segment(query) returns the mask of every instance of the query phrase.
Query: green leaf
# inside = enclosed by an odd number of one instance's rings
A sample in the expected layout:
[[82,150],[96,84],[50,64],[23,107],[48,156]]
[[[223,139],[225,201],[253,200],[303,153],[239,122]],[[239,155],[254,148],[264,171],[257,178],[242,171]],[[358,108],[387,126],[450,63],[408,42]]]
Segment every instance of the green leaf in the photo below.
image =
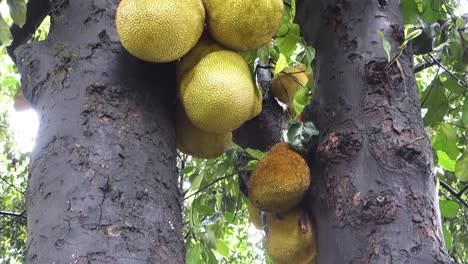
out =
[[462,155],[462,157],[456,162],[455,173],[456,177],[460,180],[466,182],[468,182],[468,152],[467,152]]
[[441,0],[423,0],[423,14],[422,16],[424,21],[429,23],[433,23],[438,21],[440,17],[444,12],[442,9]]
[[440,80],[436,77],[431,84],[426,89],[423,93],[421,97],[422,97],[421,101],[423,102],[422,108],[426,108],[428,110],[424,117],[424,126],[435,125],[442,121],[447,112],[449,108],[448,104],[448,100],[444,92],[444,90],[441,86]]
[[279,37],[276,39],[280,53],[284,54],[285,57],[288,58],[293,54],[297,47],[298,42],[301,40],[300,33],[300,28],[298,24],[292,24],[289,29],[289,30],[285,36]]
[[303,45],[304,50],[297,55],[296,60],[297,61],[301,62],[302,64],[306,65],[306,69],[305,74],[309,74],[312,73],[312,63],[315,58],[315,49],[307,45]]
[[442,224],[444,225],[442,226],[444,239],[447,250],[449,250],[450,251],[452,247],[453,237],[449,229],[448,229],[446,224]]
[[0,13],[0,44],[2,45],[9,46],[12,42],[13,38],[9,28],[9,26],[4,19]]
[[20,27],[21,27],[25,24],[26,20],[26,1],[22,0],[7,0],[7,3],[10,9],[10,15],[12,18],[15,24],[16,24]]
[[460,209],[460,205],[456,202],[448,200],[440,200],[439,202],[439,206],[440,208],[442,217],[447,218],[452,218],[456,217]]
[[422,30],[420,29],[416,29],[418,30],[415,30],[411,32],[407,35],[405,37],[404,44],[406,45],[408,41],[409,41],[419,36],[420,34],[421,36]]
[[291,120],[289,124],[287,135],[289,145],[295,150],[305,155],[308,151],[309,144],[312,137],[319,135],[319,132],[315,126],[312,122],[303,122]]
[[402,8],[402,12],[405,24],[414,24],[418,22],[419,12],[418,7],[415,1],[416,0],[402,0],[401,4]]
[[222,240],[218,240],[218,243],[217,252],[223,256],[228,257],[230,252],[229,250],[229,246]]
[[202,181],[203,181],[205,173],[204,172],[200,172],[200,174],[199,174],[192,180],[191,187],[192,190],[196,190],[199,189],[200,186]]
[[240,168],[241,171],[251,171],[255,169],[258,163],[258,160],[252,160],[248,162],[244,167]]
[[390,61],[391,59],[391,44],[387,41],[385,36],[383,32],[381,31],[376,32],[378,33],[382,40],[382,45],[387,55],[387,60]]
[[191,246],[188,251],[187,254],[187,263],[190,264],[196,264],[200,263],[199,261],[201,258],[202,249],[200,244],[198,243],[196,244]]
[[265,45],[263,46],[257,50],[257,55],[260,61],[265,64],[268,62],[270,51],[268,45]]
[[282,54],[280,54],[280,56],[276,64],[275,71],[275,75],[280,73],[287,65],[287,61],[286,57]]
[[451,160],[455,160],[459,157],[460,152],[456,144],[458,140],[457,129],[452,126],[446,123],[442,123],[437,130],[437,134],[433,137],[432,142],[432,147],[436,150],[445,152]]
[[313,97],[313,93],[311,90],[311,86],[313,87],[315,82],[311,81],[304,87],[302,87],[296,92],[293,103],[294,109],[297,115],[299,115],[303,112],[304,108],[312,102]]
[[455,170],[456,161],[452,159],[443,151],[440,151],[440,150],[435,153],[437,153],[438,161],[438,165],[447,170],[450,171],[454,172]]
[[445,73],[444,73],[440,75],[439,78],[441,81],[443,86],[450,91],[456,94],[463,94],[465,91],[466,93],[467,88],[460,85],[456,79],[451,76]]
[[282,23],[279,30],[278,29],[277,35],[278,37],[282,37],[286,35],[287,34],[292,23],[293,22],[291,9],[289,6],[285,6],[283,14],[283,18]]
[[245,151],[253,158],[259,160],[263,159],[265,157],[266,153],[256,149],[247,148]]
[[463,104],[462,115],[462,122],[467,128],[468,126],[468,96],[466,96]]

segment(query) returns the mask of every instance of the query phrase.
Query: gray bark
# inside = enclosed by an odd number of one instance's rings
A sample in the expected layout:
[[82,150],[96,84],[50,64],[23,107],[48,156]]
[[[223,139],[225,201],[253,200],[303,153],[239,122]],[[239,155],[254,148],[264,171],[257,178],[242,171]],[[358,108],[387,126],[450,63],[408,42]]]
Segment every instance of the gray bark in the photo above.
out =
[[25,96],[31,101],[39,116],[41,123],[35,148],[31,159],[27,198],[28,240],[27,263],[185,263],[180,201],[181,197],[177,185],[175,137],[173,119],[175,100],[175,70],[173,64],[148,64],[131,57],[120,45],[114,27],[114,16],[118,1],[106,0],[58,0],[52,2],[50,35],[47,40],[21,46],[16,52]]
[[307,108],[305,118],[314,121],[321,133],[315,154],[309,160],[313,177],[312,198],[308,201],[313,209],[318,237],[318,255],[317,264],[346,263],[452,263],[445,251],[439,216],[431,147],[424,130],[416,84],[413,73],[412,53],[408,48],[388,70],[384,70],[387,60],[378,31],[382,31],[393,46],[393,54],[402,41],[403,25],[400,8],[400,1],[370,1],[317,0],[313,1],[298,1],[298,10],[304,36],[316,49],[317,58],[315,63],[316,95],[312,106]]

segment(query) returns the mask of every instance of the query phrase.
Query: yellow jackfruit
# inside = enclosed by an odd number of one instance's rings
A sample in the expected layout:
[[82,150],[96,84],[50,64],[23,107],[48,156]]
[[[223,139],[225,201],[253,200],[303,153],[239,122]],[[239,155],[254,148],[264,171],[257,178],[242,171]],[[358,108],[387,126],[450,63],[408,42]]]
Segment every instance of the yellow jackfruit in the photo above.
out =
[[254,118],[261,113],[262,109],[263,97],[262,88],[258,89],[259,95],[255,94],[255,101],[254,106],[251,113],[249,120]]
[[[177,66],[176,75],[177,75],[177,79],[179,83],[183,81],[182,77],[192,76],[188,72],[197,64],[201,61],[200,60],[208,54],[214,51],[225,50],[225,48],[213,40],[208,36],[204,34],[197,43],[193,49],[192,49],[184,56],[182,58]],[[183,86],[179,85],[179,93],[181,95],[183,94],[180,88]],[[190,79],[189,77],[185,79]]]
[[245,51],[254,50],[266,44],[277,32],[282,22],[283,14],[283,0],[203,0],[207,14],[207,22],[209,30],[214,39],[225,46],[234,49]]
[[305,72],[305,65],[301,65],[297,67],[285,67],[279,74],[275,75],[271,82],[271,90],[273,95],[281,102],[291,107],[293,106],[293,102],[295,94],[299,89],[307,84],[309,80]]
[[223,154],[232,143],[232,133],[230,132],[219,134],[205,132],[192,125],[186,115],[183,109],[179,106],[176,111],[176,136],[177,148],[182,152],[198,158],[215,158]]
[[284,215],[280,216],[274,214],[270,214],[267,219],[266,249],[269,256],[271,257],[275,264],[311,264],[315,263],[316,251],[316,246],[315,233],[310,220],[303,210],[297,208]]
[[191,69],[187,71],[180,77],[179,88],[181,100],[188,117],[195,126],[205,131],[219,134],[229,132],[239,127],[250,118],[255,102],[255,95],[254,86],[248,65],[240,55],[236,52],[228,50],[215,50],[205,55]]
[[261,213],[259,209],[255,207],[256,206],[249,201],[251,200],[248,200],[248,208],[249,216],[250,220],[254,226],[258,229],[263,229],[263,226],[261,218]]
[[205,11],[201,0],[180,1],[168,0],[122,0],[119,4],[116,14],[115,20],[117,33],[124,48],[132,55],[143,60],[153,62],[166,62],[175,60],[186,54],[196,43],[202,34],[205,20]]
[[279,143],[272,147],[268,154],[261,160],[258,163],[249,180],[248,193],[248,197],[256,207],[264,211],[273,212],[285,212],[297,206],[304,196],[310,185],[311,177],[309,168],[303,157],[292,149],[287,143]]

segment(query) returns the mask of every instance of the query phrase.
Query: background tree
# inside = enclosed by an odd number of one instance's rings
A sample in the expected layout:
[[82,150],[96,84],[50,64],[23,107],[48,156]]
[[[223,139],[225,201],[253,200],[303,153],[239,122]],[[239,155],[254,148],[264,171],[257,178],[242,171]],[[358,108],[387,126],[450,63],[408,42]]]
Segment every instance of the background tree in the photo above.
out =
[[[18,62],[23,62],[23,70],[29,71],[34,78],[23,77],[26,81],[26,96],[37,99],[36,106],[40,101],[44,106],[42,120],[43,130],[52,128],[55,123],[45,123],[48,115],[52,120],[61,117],[56,115],[57,107],[65,107],[58,98],[75,98],[77,105],[60,112],[69,121],[80,120],[80,127],[75,131],[63,130],[70,133],[92,131],[92,135],[79,135],[87,142],[100,143],[91,141],[101,135],[110,135],[114,132],[122,130],[131,135],[127,139],[109,137],[108,141],[92,147],[83,143],[92,152],[73,152],[74,148],[70,151],[72,159],[69,168],[99,168],[99,172],[112,171],[111,179],[118,179],[117,183],[98,185],[82,190],[91,194],[96,198],[111,198],[112,202],[104,203],[102,208],[107,208],[106,213],[117,212],[130,208],[131,203],[142,212],[150,214],[152,209],[141,209],[142,204],[148,206],[146,193],[143,190],[143,199],[126,199],[130,197],[140,197],[137,190],[139,186],[149,183],[130,183],[131,179],[122,179],[118,176],[127,175],[129,170],[117,170],[129,166],[143,166],[145,158],[138,160],[140,153],[130,150],[126,154],[107,147],[103,149],[111,158],[102,163],[88,157],[96,157],[95,155],[87,156],[102,145],[108,145],[110,141],[117,142],[125,147],[139,137],[151,142],[150,135],[140,131],[148,130],[153,132],[152,141],[155,131],[152,127],[163,127],[170,130],[172,117],[170,111],[165,113],[167,123],[159,124],[162,120],[145,119],[145,124],[139,123],[124,113],[134,109],[142,110],[142,116],[156,115],[151,112],[172,109],[172,104],[163,104],[159,110],[149,106],[138,105],[142,97],[155,96],[160,93],[161,89],[149,91],[145,88],[157,83],[159,87],[165,87],[169,89],[175,85],[173,79],[167,78],[170,65],[161,66],[142,63],[124,54],[113,33],[112,19],[116,4],[108,1],[92,1],[84,4],[65,1],[55,1],[50,12],[48,1],[29,1],[26,17],[26,4],[19,0],[9,0],[11,18],[16,22],[11,29],[13,35],[9,35],[8,27],[12,21],[7,15],[5,23],[0,23],[0,39],[4,45],[9,45],[14,40],[8,49],[10,55],[15,58],[13,51],[28,40],[36,41],[44,39],[44,30],[35,31],[47,14],[51,13],[52,21],[51,35],[47,41],[18,49]],[[443,235],[450,253],[458,263],[467,263],[467,226],[466,193],[466,163],[466,131],[468,112],[466,94],[467,89],[466,62],[467,19],[459,11],[460,1],[443,1],[425,0],[421,1],[403,0],[401,4],[403,12],[403,19],[407,26],[413,26],[407,32],[421,29],[422,33],[409,45],[392,65],[390,75],[396,78],[395,82],[388,82],[396,87],[402,87],[398,78],[402,71],[407,74],[406,85],[413,88],[411,98],[415,103],[414,85],[411,81],[411,57],[410,46],[414,48],[416,54],[414,70],[424,115],[424,123],[427,137],[420,127],[416,129],[420,134],[408,142],[407,138],[400,139],[396,144],[403,143],[402,154],[411,149],[412,156],[419,156],[412,151],[418,148],[429,138],[435,155],[434,164],[436,168],[440,199],[440,210],[443,222]],[[341,89],[342,86],[326,79],[327,74],[332,77],[334,72],[337,79],[346,77],[347,83],[363,82],[365,86],[357,85],[360,89],[368,85],[354,69],[372,57],[378,65],[384,64],[391,60],[393,55],[398,54],[398,41],[393,32],[400,31],[381,26],[379,23],[369,23],[366,37],[356,33],[359,23],[348,23],[348,21],[363,3],[341,1],[331,3],[327,2],[329,9],[322,7],[324,16],[311,14],[310,10],[320,10],[316,5],[310,6],[313,1],[301,5],[295,8],[295,1],[285,1],[286,6],[283,24],[275,40],[270,44],[256,51],[242,54],[250,63],[252,71],[266,68],[266,72],[279,73],[283,67],[301,62],[308,65],[307,73],[311,72],[313,65],[317,78],[317,92],[313,80],[296,95],[294,107],[299,114],[315,95],[316,101],[306,112],[307,119],[313,119],[322,131],[322,140],[334,129],[339,130],[336,139],[348,138],[351,130],[340,130],[338,124],[320,121],[320,117],[329,117],[325,113],[337,112],[341,114],[340,108],[336,108],[336,93],[345,98],[337,103],[342,106],[351,105],[352,110],[366,105],[356,98],[356,94],[346,95],[347,89]],[[271,261],[264,254],[261,240],[263,232],[257,232],[249,226],[243,197],[239,188],[239,181],[255,164],[255,159],[261,158],[264,151],[281,137],[277,131],[287,127],[281,122],[282,118],[275,101],[270,101],[268,94],[268,79],[263,87],[267,93],[264,103],[264,112],[260,118],[251,122],[236,133],[236,141],[243,149],[234,146],[224,156],[214,160],[199,160],[183,155],[178,156],[177,161],[179,176],[178,187],[184,197],[180,210],[178,206],[170,208],[176,211],[183,210],[183,228],[187,253],[187,263],[262,263]],[[26,168],[28,161],[27,155],[22,155],[14,145],[14,136],[8,129],[7,115],[11,108],[11,99],[20,86],[14,65],[3,54],[0,81],[3,106],[0,118],[2,124],[0,134],[5,135],[0,145],[3,154],[0,169],[0,193],[0,210],[3,214],[0,218],[1,254],[3,262],[13,261],[22,261],[21,255],[25,248],[24,200]],[[325,206],[330,214],[316,214],[319,218],[317,224],[320,234],[324,233],[331,229],[340,230],[341,227],[324,225],[320,218],[324,219],[336,212],[342,212],[342,218],[350,221],[351,225],[344,225],[343,230],[359,235],[364,235],[367,228],[377,230],[375,235],[397,222],[404,226],[431,224],[434,228],[438,223],[430,223],[438,210],[437,206],[433,206],[433,212],[407,221],[394,220],[387,224],[370,225],[371,221],[376,222],[376,216],[365,212],[384,211],[382,219],[391,214],[392,210],[387,211],[378,209],[388,209],[388,199],[383,204],[371,202],[379,197],[373,193],[367,196],[362,191],[357,200],[351,200],[357,196],[347,197],[348,193],[343,194],[339,184],[328,186],[326,181],[320,181],[319,186],[311,190],[316,204],[323,206],[321,198],[328,194],[337,199],[338,203],[329,203],[330,207]],[[105,235],[114,234],[113,239],[119,240],[113,245],[121,245],[119,238],[134,246],[125,249],[136,250],[139,244],[137,229],[131,226],[114,229],[112,225],[105,225],[100,229],[92,226],[93,206],[85,207],[93,204],[91,197],[82,204],[85,210],[79,219],[80,225],[73,225],[79,232],[87,228],[96,233],[103,230],[114,231]],[[396,3],[388,3],[388,1],[369,1],[367,10],[369,18],[376,13],[384,15],[391,14],[389,19],[403,28],[398,12],[399,8]],[[401,89],[377,89],[366,96],[381,104],[383,110],[392,99],[401,95]],[[332,256],[343,257],[337,253],[334,247],[329,248],[333,250],[330,254],[324,248],[330,241],[324,239],[325,235],[319,235],[319,254],[321,260],[327,260]],[[389,247],[376,247],[369,259],[377,263],[383,258],[393,254]],[[414,126],[413,119],[406,115],[402,118],[391,111],[391,116],[396,133],[402,124]],[[84,84],[77,81],[80,75],[93,75],[82,80],[99,79],[96,89],[84,89]],[[43,243],[59,251],[66,250],[72,246],[59,239],[51,239],[49,243],[56,243],[59,245]],[[358,207],[363,213],[353,218],[353,212],[338,209],[348,201],[356,201],[348,208]],[[175,171],[161,176],[173,183],[153,181],[155,186],[166,185],[175,186]],[[441,234],[435,230],[432,237],[431,232],[423,233],[422,237],[429,235],[428,240],[421,240],[423,245],[431,243],[430,238],[434,237],[436,243],[442,244]],[[173,164],[158,164],[158,168],[173,169],[175,160],[174,145],[168,147]],[[97,251],[80,260],[100,261],[106,257],[102,252]],[[313,175],[326,175],[319,159],[311,159],[313,167],[318,166],[319,170],[313,169]],[[333,162],[329,162],[326,166],[337,167],[347,155],[338,155]],[[28,87],[49,87],[36,95],[28,94]],[[62,132],[54,142],[41,135],[42,142],[50,141],[60,147],[60,142],[65,138]],[[333,63],[329,60],[332,46],[327,44],[337,42],[337,52],[332,55],[337,59]],[[118,66],[123,61],[136,71],[123,73]],[[305,45],[302,35],[317,49],[318,59],[312,64],[314,57],[314,49]],[[83,38],[68,34],[75,26],[82,29]],[[161,244],[166,244],[181,248],[181,240],[169,241],[162,239]],[[34,64],[46,60],[48,56],[55,57],[47,67]],[[302,34],[298,24],[294,23],[296,9],[301,16]],[[339,143],[334,150],[346,153],[355,150],[353,147],[342,149]],[[414,111],[406,111],[417,119],[417,102],[410,107]],[[170,260],[179,262],[183,251],[179,250]],[[347,249],[354,249],[357,243],[346,240],[344,235],[340,233],[340,239],[354,245]],[[367,246],[367,238],[359,241],[362,249],[373,248]],[[327,178],[329,183],[340,178],[340,174],[335,174]],[[164,202],[171,207],[174,203],[159,200],[153,204],[164,206]],[[138,221],[135,215],[126,215],[127,222]],[[431,161],[427,147],[421,149],[426,155],[426,160]],[[372,54],[360,52],[363,47],[370,47]],[[144,153],[150,153],[154,143],[149,143]],[[150,216],[141,218],[140,224],[148,223]],[[324,73],[324,65],[337,66]],[[147,77],[157,71],[161,72],[161,77]],[[351,174],[353,180],[368,174]],[[121,217],[116,214],[108,214],[108,220]],[[394,46],[386,55],[387,42]],[[121,187],[121,185],[134,184],[135,189]],[[427,166],[427,171],[423,173],[427,180],[431,170]],[[378,126],[378,122],[372,123],[365,123],[367,127]],[[53,51],[43,54],[38,61],[37,56],[42,54],[44,49]],[[87,21],[84,25],[77,26],[75,21]],[[38,147],[32,157],[40,157]],[[396,162],[398,169],[406,162],[413,162],[409,160],[402,163]],[[375,171],[377,166],[371,166],[366,172]],[[394,171],[381,173],[383,175],[398,174]],[[377,30],[384,33],[384,40],[379,37]],[[395,237],[385,233],[385,239],[394,239]],[[380,132],[384,136],[375,140],[387,140],[385,133]],[[34,176],[34,167],[39,168],[33,161],[31,169]],[[361,167],[370,163],[356,163],[356,166]],[[255,63],[258,58],[262,64],[258,68]],[[56,73],[60,81],[52,82]],[[317,33],[320,38],[318,42],[313,42]],[[40,79],[45,80],[46,73],[50,73],[45,82],[41,83]],[[290,141],[299,134],[291,133]],[[172,94],[164,94],[163,98],[171,98]],[[361,190],[365,183],[355,185]],[[371,40],[371,45],[364,45],[366,40]],[[363,143],[360,153],[368,146]],[[377,81],[386,76],[377,75]],[[142,257],[146,251],[137,251]],[[122,95],[131,96],[124,101]],[[79,100],[75,97],[77,93],[81,93]],[[142,173],[141,178],[147,179],[146,174]],[[318,157],[323,158],[323,151],[319,153]],[[129,252],[122,251],[122,255],[129,255]],[[111,73],[119,72],[119,78]],[[430,197],[425,205],[430,206]],[[164,135],[170,135],[171,131],[166,131]],[[118,156],[117,160],[113,159],[114,153]],[[354,42],[354,35],[360,37]],[[408,102],[403,100],[398,104],[404,104]],[[116,165],[120,159],[123,165]],[[443,255],[440,261],[447,261]],[[365,138],[364,133],[357,138]],[[79,104],[86,107],[80,110]],[[153,234],[152,237],[165,237]],[[158,250],[157,256],[163,258]],[[359,221],[366,224],[356,225]],[[60,238],[52,233],[51,237]],[[118,200],[112,200],[115,194]],[[383,241],[376,240],[375,245]],[[165,247],[154,247],[161,250]],[[417,253],[415,249],[410,255]],[[364,14],[359,10],[360,17]],[[339,63],[335,62],[340,60],[346,60]],[[50,66],[54,71],[47,70]],[[50,45],[56,42],[60,45]],[[329,119],[333,121],[338,121],[334,118]],[[38,146],[44,145],[39,141]],[[142,261],[134,258],[135,262]],[[76,112],[79,116],[84,111],[83,115],[77,117]],[[297,119],[299,115],[291,117]],[[57,131],[64,129],[57,127]],[[103,131],[96,131],[98,127]],[[399,246],[398,242],[392,246]],[[71,11],[82,12],[77,14]],[[26,57],[24,62],[21,56]],[[411,167],[417,170],[418,166]],[[262,125],[255,124],[260,121]],[[349,105],[350,101],[356,102]],[[400,210],[397,206],[396,213]],[[347,257],[352,257],[351,252]],[[329,210],[335,206],[335,210]],[[162,230],[168,230],[161,226]],[[170,228],[169,224],[164,227]]]

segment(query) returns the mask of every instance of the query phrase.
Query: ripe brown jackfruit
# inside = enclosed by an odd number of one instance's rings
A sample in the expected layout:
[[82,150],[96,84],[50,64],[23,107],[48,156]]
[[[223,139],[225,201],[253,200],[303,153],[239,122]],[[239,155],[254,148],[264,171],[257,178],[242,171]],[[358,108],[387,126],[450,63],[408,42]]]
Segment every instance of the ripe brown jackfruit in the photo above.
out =
[[181,106],[178,106],[176,112],[176,136],[177,148],[184,153],[199,158],[209,159],[210,158],[215,158],[223,154],[232,143],[232,133],[229,132],[221,134],[209,133],[199,129],[190,122]]
[[279,143],[272,147],[270,151],[258,164],[253,172],[249,181],[248,192],[249,198],[256,207],[269,212],[285,212],[295,207],[302,199],[309,187],[311,179],[309,167],[303,157],[292,149],[287,143]]
[[299,89],[307,84],[309,80],[305,72],[305,65],[300,65],[297,67],[287,67],[283,69],[280,73],[274,76],[271,83],[271,90],[273,95],[281,102],[291,107],[293,106],[294,98],[295,94]]
[[214,39],[225,46],[233,49],[245,51],[254,50],[268,43],[277,32],[282,22],[283,16],[283,0],[203,0],[207,14],[207,22],[209,30]]
[[281,216],[274,214],[270,214],[267,219],[266,249],[269,256],[271,257],[275,264],[311,264],[315,263],[316,251],[316,245],[315,234],[310,219],[302,209],[297,208]]
[[155,62],[166,62],[175,60],[181,57],[193,48],[202,34],[205,20],[205,11],[201,0],[180,1],[168,0],[121,0],[116,13],[116,30],[123,47],[132,55],[146,61]]

